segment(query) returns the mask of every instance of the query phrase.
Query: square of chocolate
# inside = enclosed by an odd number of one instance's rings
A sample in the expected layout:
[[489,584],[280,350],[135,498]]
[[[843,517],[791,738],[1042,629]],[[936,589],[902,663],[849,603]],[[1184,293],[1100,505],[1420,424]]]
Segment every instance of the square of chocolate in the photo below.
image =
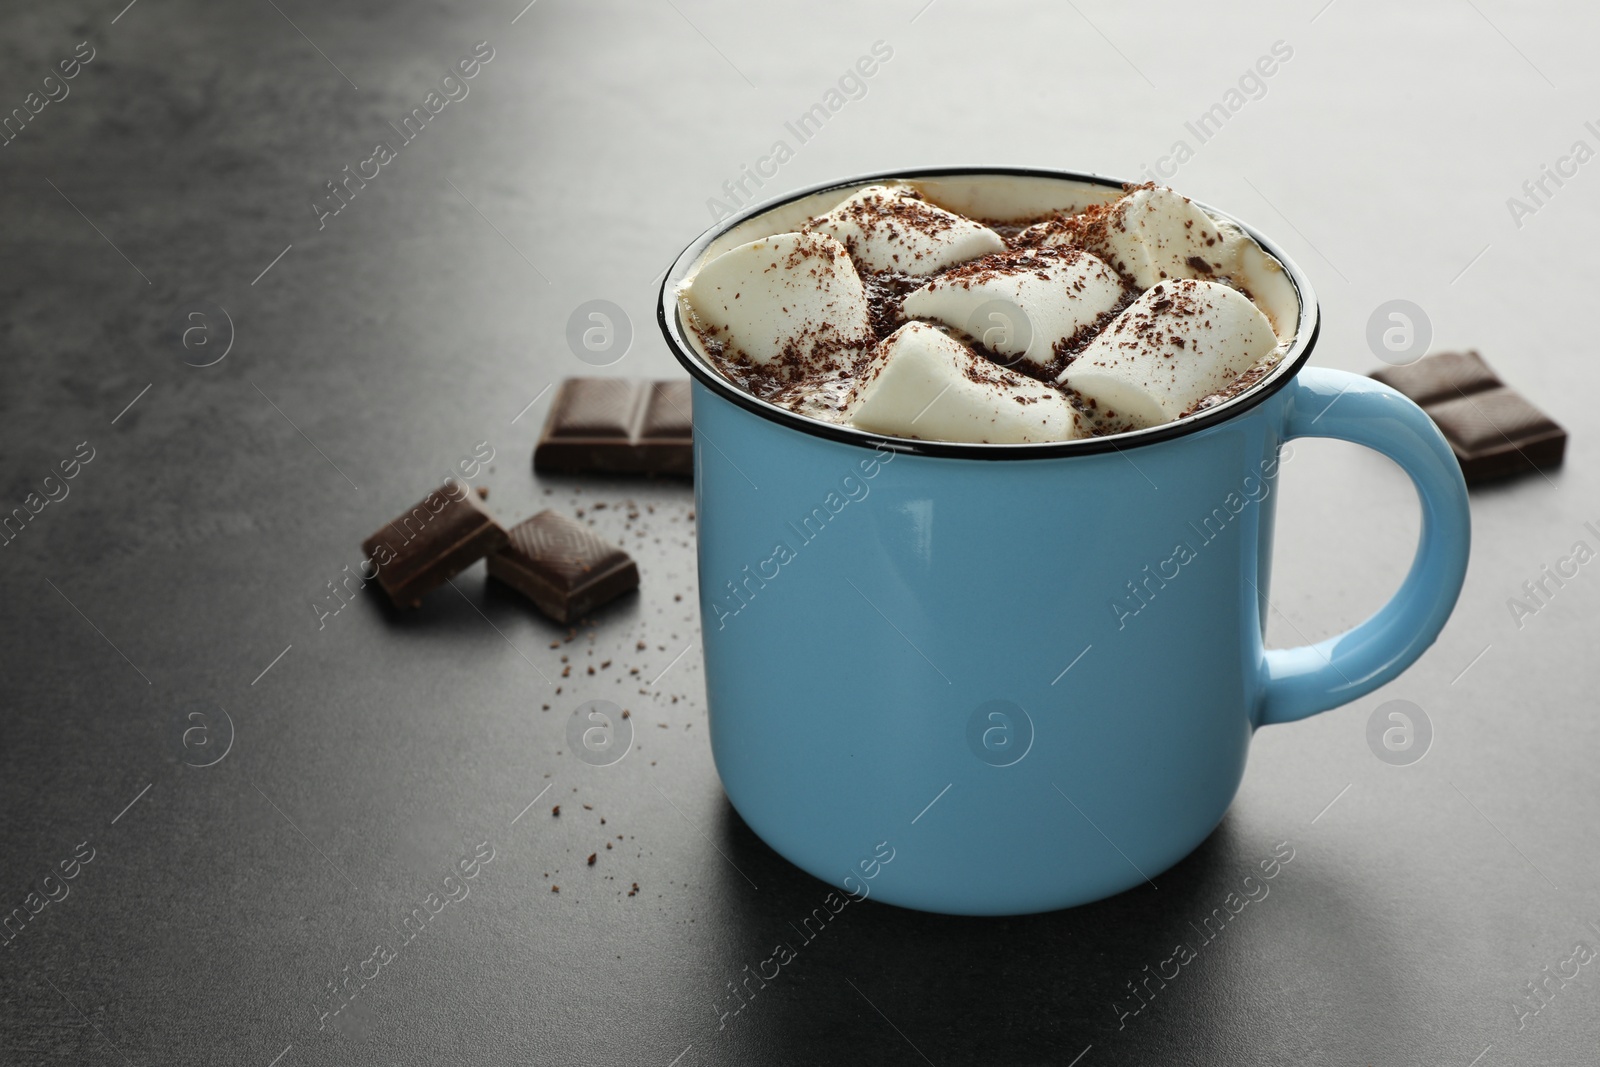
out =
[[1406,366],[1382,368],[1369,376],[1392,387],[1423,407],[1446,437],[1469,485],[1522,473],[1556,467],[1562,463],[1567,434],[1563,428],[1502,382],[1476,351],[1434,353]]
[[488,559],[488,574],[526,595],[540,611],[558,622],[570,623],[638,586],[639,576],[637,566],[624,550],[612,545],[580,523],[547,509],[511,527],[507,544]]
[[691,411],[692,404],[690,383],[685,380],[647,382],[647,395],[635,444],[642,468],[667,473],[691,474],[693,433]]
[[1462,352],[1447,352],[1435,353],[1408,365],[1385,368],[1371,372],[1371,377],[1398,390],[1424,408],[1436,402],[1496,387],[1503,384],[1474,349]]
[[449,481],[406,512],[386,524],[362,543],[362,549],[377,571],[376,580],[397,607],[418,607],[422,594],[442,584],[468,566],[507,543],[508,535],[463,484]]
[[1520,395],[1507,387],[1496,387],[1438,403],[1426,408],[1454,450],[1469,481],[1486,481],[1528,471],[1557,467],[1563,461],[1566,431]]
[[627,378],[576,378],[564,380],[554,399],[534,455],[535,470],[571,473],[633,473],[690,475],[692,471],[691,389],[687,380],[655,381]]

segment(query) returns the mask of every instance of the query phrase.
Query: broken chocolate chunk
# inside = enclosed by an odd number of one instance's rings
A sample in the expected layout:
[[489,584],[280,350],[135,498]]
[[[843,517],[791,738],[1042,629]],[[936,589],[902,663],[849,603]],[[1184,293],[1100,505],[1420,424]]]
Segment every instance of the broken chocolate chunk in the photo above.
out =
[[535,470],[571,473],[633,473],[690,475],[692,471],[691,391],[688,381],[650,381],[626,378],[577,378],[564,380],[554,400],[533,457]]
[[396,607],[417,607],[423,595],[506,543],[509,536],[461,483],[449,481],[415,506],[388,523],[362,543],[362,549],[377,571],[377,581]]
[[489,574],[524,594],[545,614],[558,622],[571,622],[639,585],[637,565],[627,553],[603,540],[586,526],[548,509],[510,528],[508,544],[488,559]]
[[1562,428],[1515,391],[1503,386],[1440,402],[1427,409],[1453,448],[1468,482],[1479,482],[1561,465],[1567,436]]
[[1563,460],[1567,434],[1563,428],[1500,380],[1476,351],[1433,354],[1406,366],[1386,368],[1372,372],[1370,376],[1408,396],[1432,417],[1455,453],[1466,481],[1473,484],[1559,466]]
[[1424,408],[1434,403],[1502,385],[1500,381],[1475,350],[1436,353],[1410,364],[1385,368],[1372,372],[1370,376],[1398,390]]

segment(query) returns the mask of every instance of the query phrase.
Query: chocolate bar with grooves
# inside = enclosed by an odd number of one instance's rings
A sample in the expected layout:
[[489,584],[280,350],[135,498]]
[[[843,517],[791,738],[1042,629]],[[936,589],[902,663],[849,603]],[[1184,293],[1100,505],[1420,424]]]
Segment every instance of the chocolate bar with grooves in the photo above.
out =
[[362,543],[363,551],[377,570],[376,580],[397,608],[418,607],[422,594],[445,583],[450,578],[506,543],[508,536],[467,487],[455,481],[431,493],[411,509],[386,524]]
[[1476,351],[1436,353],[1411,364],[1372,371],[1369,376],[1396,389],[1422,407],[1431,416],[1451,446],[1468,484],[1477,484],[1533,471],[1555,468],[1562,464],[1567,436],[1565,430],[1518,393],[1504,384]]
[[638,586],[639,576],[636,564],[625,551],[607,542],[585,526],[548,509],[511,527],[508,543],[488,559],[488,574],[527,596],[542,613],[559,622],[570,623]]
[[628,378],[576,378],[564,380],[553,401],[534,454],[534,469],[541,472],[692,475],[692,428],[690,383],[686,380],[656,381]]

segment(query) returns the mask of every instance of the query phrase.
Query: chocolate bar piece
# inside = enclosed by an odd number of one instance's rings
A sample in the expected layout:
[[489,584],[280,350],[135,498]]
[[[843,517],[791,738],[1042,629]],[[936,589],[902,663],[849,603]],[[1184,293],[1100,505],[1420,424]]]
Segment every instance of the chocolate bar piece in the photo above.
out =
[[1477,483],[1559,466],[1563,460],[1567,435],[1563,428],[1505,384],[1495,374],[1476,351],[1433,354],[1409,365],[1373,371],[1370,376],[1400,391],[1426,410],[1449,441],[1468,483]]
[[468,566],[506,544],[508,536],[463,484],[448,481],[445,486],[429,494],[419,504],[390,522],[363,542],[362,549],[377,571],[376,579],[396,607],[417,607],[422,594],[442,584]]
[[1372,372],[1370,376],[1396,389],[1424,408],[1441,401],[1499,386],[1503,384],[1475,350],[1462,352],[1443,352],[1430,355],[1408,365],[1385,368]]
[[571,473],[642,473],[692,475],[692,435],[690,387],[686,380],[654,381],[624,378],[576,378],[564,380],[553,402],[534,455],[535,470]]
[[1558,467],[1562,462],[1567,435],[1564,429],[1514,391],[1504,386],[1468,394],[1431,406],[1428,411],[1453,446],[1468,482],[1488,481],[1532,470]]
[[587,527],[548,509],[510,528],[509,543],[488,559],[488,574],[522,592],[545,614],[559,622],[569,623],[638,586],[639,576],[635,562],[624,551],[606,542]]

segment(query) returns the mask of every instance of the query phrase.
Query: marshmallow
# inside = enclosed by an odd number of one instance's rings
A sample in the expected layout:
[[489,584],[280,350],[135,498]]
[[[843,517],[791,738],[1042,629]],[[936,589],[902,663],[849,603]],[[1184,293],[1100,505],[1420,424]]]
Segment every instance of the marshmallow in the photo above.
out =
[[1165,279],[1206,278],[1231,274],[1235,249],[1205,212],[1183,196],[1165,187],[1139,188],[1103,209],[1092,208],[1081,215],[1040,223],[1024,231],[1019,240],[1047,247],[1074,246],[1092,251],[1144,290]]
[[1004,365],[1011,365],[1020,357],[1041,368],[1055,360],[1058,347],[1093,325],[1121,301],[1126,291],[1117,275],[1094,255],[1075,249],[1025,249],[945,272],[904,299],[903,312],[909,318],[933,320],[958,329],[996,354]]
[[1225,285],[1209,281],[1177,280],[1158,283],[1133,303],[1079,354],[1056,381],[1095,403],[1097,417],[1110,425],[1140,428],[1172,421],[1207,396],[1224,389],[1275,348],[1278,342],[1269,320],[1247,297]]
[[1059,390],[996,365],[928,323],[909,322],[883,341],[869,359],[860,392],[849,418],[850,425],[875,433],[953,442],[1020,443],[1067,440],[1081,435],[1078,414]]
[[864,285],[842,244],[825,234],[797,232],[780,234],[735,247],[706,264],[692,278],[681,294],[708,344],[722,344],[727,358],[747,357],[752,364],[774,364],[790,378],[835,368],[874,342]]
[[959,262],[1005,250],[1004,241],[996,232],[970,219],[945,210],[922,199],[908,186],[866,186],[811,223],[811,228],[828,233],[843,243],[857,263],[869,271],[891,270],[914,276],[929,275]]

